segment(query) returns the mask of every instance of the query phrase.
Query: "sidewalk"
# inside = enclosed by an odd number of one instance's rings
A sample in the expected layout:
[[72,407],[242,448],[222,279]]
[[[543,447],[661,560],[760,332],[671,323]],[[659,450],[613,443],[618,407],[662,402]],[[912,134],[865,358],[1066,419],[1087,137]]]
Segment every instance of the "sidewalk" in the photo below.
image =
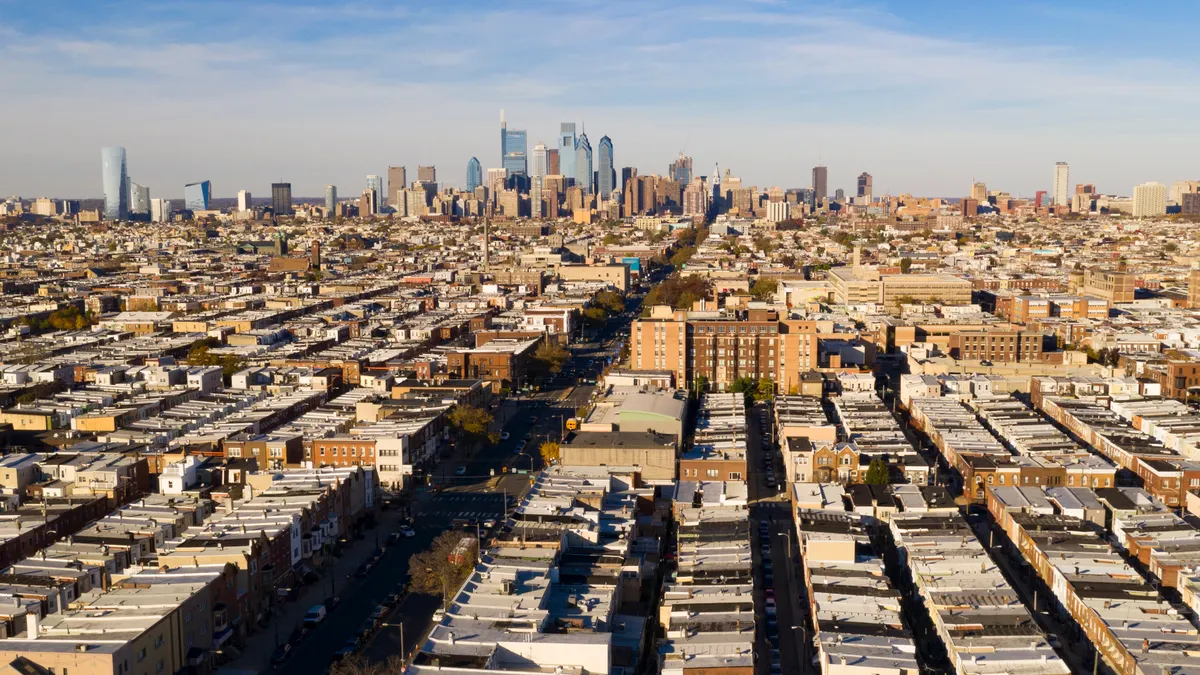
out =
[[333,579],[333,594],[343,597],[360,581],[350,576],[358,567],[370,558],[376,546],[375,532],[379,532],[381,537],[399,527],[400,511],[394,510],[376,512],[377,524],[373,529],[365,531],[363,540],[351,540],[340,558],[335,558],[332,566],[323,573],[320,582],[301,587],[295,600],[283,601],[276,605],[276,611],[267,628],[251,633],[240,656],[218,669],[243,670],[262,672],[270,668],[270,658],[277,645],[286,643],[293,630],[301,625],[303,617],[310,607],[324,603],[331,595],[330,572]]

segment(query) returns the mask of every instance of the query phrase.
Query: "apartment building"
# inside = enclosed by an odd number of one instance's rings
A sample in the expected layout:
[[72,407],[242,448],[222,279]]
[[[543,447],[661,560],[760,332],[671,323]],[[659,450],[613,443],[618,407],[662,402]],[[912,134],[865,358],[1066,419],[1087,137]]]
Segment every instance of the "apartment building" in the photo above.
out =
[[1044,338],[1043,333],[1009,329],[989,328],[984,330],[970,331],[962,331],[951,335],[949,341],[949,352],[951,357],[962,360],[986,360],[994,362],[1027,362],[1041,360]]
[[1068,276],[1068,292],[1099,298],[1113,304],[1133,302],[1135,295],[1134,275],[1123,272],[1117,272],[1094,268],[1081,271],[1073,271]]
[[782,392],[800,386],[803,374],[818,366],[819,342],[814,322],[781,320],[774,310],[750,310],[741,314],[695,313],[672,310],[668,307],[654,307],[650,317],[634,321],[631,326],[631,364],[635,369],[672,371],[678,384],[693,385],[702,378],[712,389],[721,390],[740,377],[772,379]]

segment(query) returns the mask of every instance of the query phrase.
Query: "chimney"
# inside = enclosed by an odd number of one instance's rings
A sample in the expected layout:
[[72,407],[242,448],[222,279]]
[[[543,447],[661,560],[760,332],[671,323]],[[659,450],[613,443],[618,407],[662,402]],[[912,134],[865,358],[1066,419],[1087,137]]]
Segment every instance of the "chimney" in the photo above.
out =
[[29,610],[26,615],[26,627],[27,639],[38,639],[40,632],[40,617],[35,611]]
[[847,665],[847,660],[846,656],[843,655],[839,657],[840,665],[845,666]]

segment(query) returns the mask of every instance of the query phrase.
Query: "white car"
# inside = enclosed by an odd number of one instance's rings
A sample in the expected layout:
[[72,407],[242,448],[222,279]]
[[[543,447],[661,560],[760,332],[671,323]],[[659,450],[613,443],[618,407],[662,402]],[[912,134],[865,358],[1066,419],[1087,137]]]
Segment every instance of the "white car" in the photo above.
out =
[[510,436],[509,432],[505,431],[502,431],[500,435],[500,440],[504,441],[509,440]]

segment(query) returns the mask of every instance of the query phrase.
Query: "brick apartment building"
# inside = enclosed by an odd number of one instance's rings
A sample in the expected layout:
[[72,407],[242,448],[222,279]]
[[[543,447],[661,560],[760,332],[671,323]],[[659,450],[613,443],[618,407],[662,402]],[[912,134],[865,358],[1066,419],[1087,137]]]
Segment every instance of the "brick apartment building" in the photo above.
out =
[[1041,359],[1044,337],[1041,333],[1010,329],[984,329],[978,330],[962,331],[950,336],[949,347],[950,355],[956,359],[973,360],[987,360],[995,362],[1011,362],[1036,361]]

